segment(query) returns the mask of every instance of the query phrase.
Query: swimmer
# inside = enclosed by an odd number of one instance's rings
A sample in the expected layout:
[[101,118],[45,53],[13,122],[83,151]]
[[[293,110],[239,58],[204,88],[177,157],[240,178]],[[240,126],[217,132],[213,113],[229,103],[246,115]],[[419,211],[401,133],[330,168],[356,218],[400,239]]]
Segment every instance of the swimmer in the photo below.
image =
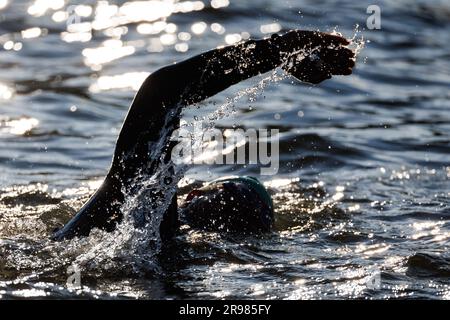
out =
[[[132,194],[137,177],[154,175],[161,166],[170,162],[170,152],[174,145],[169,140],[173,131],[178,128],[181,108],[197,103],[222,91],[236,83],[279,67],[301,81],[316,84],[337,75],[350,75],[355,63],[355,53],[347,47],[351,42],[341,36],[312,31],[293,30],[282,35],[275,34],[267,39],[246,41],[235,45],[212,50],[178,63],[160,69],[149,76],[144,82],[137,93],[128,112],[117,141],[111,166],[102,185],[67,224],[52,235],[52,239],[61,240],[88,235],[94,227],[107,231],[113,231],[123,218],[121,208],[125,201],[125,194]],[[178,211],[184,220],[193,227],[207,230],[256,233],[270,231],[273,224],[273,204],[268,192],[255,177],[230,177],[214,181],[201,188],[192,190],[178,210],[176,193],[172,198],[171,204],[164,213],[160,227],[161,240],[170,239],[176,231],[179,223]],[[164,197],[156,190],[151,199],[154,204]],[[170,173],[164,179],[171,180]]]

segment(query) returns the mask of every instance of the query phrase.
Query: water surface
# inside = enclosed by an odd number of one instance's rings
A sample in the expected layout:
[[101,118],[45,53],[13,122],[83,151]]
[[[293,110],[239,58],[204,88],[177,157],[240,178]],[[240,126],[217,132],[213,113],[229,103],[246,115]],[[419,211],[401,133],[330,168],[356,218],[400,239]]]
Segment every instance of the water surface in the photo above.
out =
[[[375,1],[381,8],[381,30],[365,30],[369,1],[203,1],[11,1],[0,0],[0,298],[46,297],[55,298],[229,298],[248,299],[413,298],[450,299],[450,207],[450,93],[450,4],[446,1]],[[338,77],[314,87],[299,83],[287,77],[256,89],[269,74],[242,83],[183,113],[186,121],[192,121],[227,104],[226,116],[214,123],[219,128],[276,128],[280,130],[280,170],[276,176],[260,176],[273,195],[277,220],[275,232],[261,237],[240,237],[195,231],[184,225],[175,242],[155,252],[133,227],[125,225],[112,235],[97,231],[90,238],[54,243],[47,239],[50,233],[69,219],[99,185],[108,168],[119,129],[134,94],[147,75],[161,67],[215,47],[251,37],[262,38],[266,33],[294,28],[318,29],[338,32],[367,41],[351,77]],[[186,193],[193,181],[207,181],[227,174],[259,174],[258,166],[193,166],[181,181],[180,198]],[[73,264],[81,269],[82,289],[73,290],[66,288],[67,270]],[[251,92],[226,104],[246,90]]]

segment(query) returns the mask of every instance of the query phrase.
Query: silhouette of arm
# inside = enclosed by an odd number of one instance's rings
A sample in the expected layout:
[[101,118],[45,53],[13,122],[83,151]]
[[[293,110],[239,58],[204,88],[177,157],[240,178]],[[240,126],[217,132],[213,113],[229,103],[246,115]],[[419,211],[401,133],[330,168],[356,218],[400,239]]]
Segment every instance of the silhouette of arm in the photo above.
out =
[[[124,122],[118,138],[111,167],[102,185],[66,226],[53,235],[53,239],[60,240],[82,235],[86,237],[94,226],[109,231],[113,230],[122,217],[121,206],[124,201],[123,190],[130,190],[137,175],[141,174],[150,175],[155,173],[161,162],[169,159],[161,159],[162,155],[170,150],[169,139],[171,134],[178,126],[179,117],[182,107],[199,102],[241,81],[281,66],[286,71],[302,81],[317,83],[329,78],[334,74],[349,74],[354,64],[352,51],[344,47],[349,43],[342,37],[318,32],[294,30],[282,36],[274,35],[270,38],[261,40],[251,40],[232,46],[215,49],[178,63],[160,69],[149,76],[141,86],[134,99]],[[314,54],[314,59],[307,60],[310,54]]]

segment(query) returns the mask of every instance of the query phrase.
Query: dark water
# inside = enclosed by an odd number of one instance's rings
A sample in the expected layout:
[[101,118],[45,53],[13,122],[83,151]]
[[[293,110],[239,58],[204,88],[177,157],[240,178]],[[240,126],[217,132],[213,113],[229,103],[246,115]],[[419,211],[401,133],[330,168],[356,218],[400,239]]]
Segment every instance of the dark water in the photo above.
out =
[[[101,1],[10,1],[0,12],[0,298],[44,297],[67,298],[79,297],[292,299],[365,298],[413,298],[450,299],[450,199],[450,3],[446,1],[373,1],[381,7],[381,30],[366,30],[367,8],[371,1],[213,1],[214,9],[209,1],[184,2],[160,1],[149,2]],[[188,121],[216,110],[248,88],[250,93],[232,103],[233,112],[216,123],[216,127],[273,128],[280,129],[280,169],[277,176],[260,176],[273,193],[277,214],[276,232],[262,237],[239,237],[194,231],[185,226],[173,244],[155,251],[142,244],[143,235],[127,225],[110,235],[97,231],[90,238],[56,243],[47,240],[52,230],[66,222],[98,186],[109,165],[118,131],[133,95],[146,75],[162,66],[240,38],[265,36],[261,31],[304,28],[341,32],[347,37],[367,40],[351,77],[338,77],[314,87],[289,80],[272,81],[261,90],[257,88],[264,76],[244,82],[186,112],[184,116]],[[180,195],[186,194],[192,181],[206,181],[227,174],[258,174],[256,166],[194,166],[186,173]],[[76,290],[66,288],[68,266],[80,268],[82,289]],[[73,12],[77,3],[82,24],[67,26],[67,18],[77,22]]]

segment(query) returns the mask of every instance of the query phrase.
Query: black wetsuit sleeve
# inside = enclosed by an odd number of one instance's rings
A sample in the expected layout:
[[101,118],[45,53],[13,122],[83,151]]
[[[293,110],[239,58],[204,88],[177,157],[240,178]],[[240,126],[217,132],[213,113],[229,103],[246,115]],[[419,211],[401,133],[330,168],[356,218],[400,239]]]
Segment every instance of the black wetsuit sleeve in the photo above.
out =
[[252,40],[237,45],[220,48],[207,52],[184,61],[164,68],[158,71],[159,75],[166,79],[170,79],[172,89],[171,94],[167,97],[169,104],[176,103],[178,99],[182,104],[187,105],[201,101],[222,91],[234,84],[259,74],[267,72],[278,66],[281,62],[280,55],[272,44],[270,39],[256,41]]

